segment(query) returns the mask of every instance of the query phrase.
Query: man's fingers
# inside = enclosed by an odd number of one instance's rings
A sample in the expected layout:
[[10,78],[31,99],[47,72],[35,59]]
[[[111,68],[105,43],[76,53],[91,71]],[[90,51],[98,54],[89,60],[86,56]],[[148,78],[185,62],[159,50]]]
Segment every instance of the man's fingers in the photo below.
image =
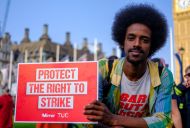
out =
[[102,112],[101,111],[93,110],[87,110],[83,112],[85,113],[83,114],[88,115],[98,115],[96,116],[101,115],[102,115]]
[[98,101],[93,101],[93,102],[87,105],[87,107],[86,105],[84,109],[87,110],[93,109],[96,110],[101,110],[99,111],[105,110],[103,108],[105,107],[103,106],[104,104]]
[[97,100],[96,100],[91,103],[93,104],[100,105],[104,104],[103,103]]
[[88,114],[86,118],[88,119],[88,120],[96,122],[94,121],[101,121],[102,118],[99,116],[89,115]]

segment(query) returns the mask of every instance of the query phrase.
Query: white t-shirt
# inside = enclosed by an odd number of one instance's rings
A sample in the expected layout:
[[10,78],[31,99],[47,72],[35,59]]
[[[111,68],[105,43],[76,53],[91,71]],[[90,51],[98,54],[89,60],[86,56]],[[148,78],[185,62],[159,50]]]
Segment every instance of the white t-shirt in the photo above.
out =
[[120,104],[120,108],[118,114],[120,115],[134,117],[143,117],[147,115],[148,115],[148,101],[150,90],[150,76],[148,66],[146,70],[146,71],[142,77],[139,80],[135,81],[130,81],[123,72],[123,75],[122,73],[121,88]]

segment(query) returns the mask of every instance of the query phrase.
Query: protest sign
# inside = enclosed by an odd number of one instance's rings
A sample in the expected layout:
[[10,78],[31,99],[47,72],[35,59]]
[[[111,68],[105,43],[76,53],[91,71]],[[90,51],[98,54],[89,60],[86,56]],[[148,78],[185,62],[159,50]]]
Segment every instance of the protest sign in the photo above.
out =
[[97,75],[98,71],[97,62],[93,61],[87,62],[70,62],[64,63],[23,63],[18,65],[18,87],[17,92],[16,103],[15,122],[34,122],[55,123],[59,122],[64,123],[87,123],[89,122],[83,114],[84,110],[84,106],[88,104],[97,98],[97,93],[98,88],[97,83],[98,83],[97,79]]

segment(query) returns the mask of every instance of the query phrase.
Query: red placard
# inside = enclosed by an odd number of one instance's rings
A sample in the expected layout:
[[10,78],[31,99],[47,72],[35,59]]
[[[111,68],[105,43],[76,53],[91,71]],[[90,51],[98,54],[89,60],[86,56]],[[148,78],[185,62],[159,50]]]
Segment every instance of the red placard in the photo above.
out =
[[15,122],[40,122],[59,123],[57,122],[64,123],[90,123],[83,114],[84,106],[88,104],[94,100],[98,98],[97,74],[98,72],[97,62],[95,61],[85,62],[78,62],[56,63],[23,63],[18,65],[18,87],[17,92],[16,103]]

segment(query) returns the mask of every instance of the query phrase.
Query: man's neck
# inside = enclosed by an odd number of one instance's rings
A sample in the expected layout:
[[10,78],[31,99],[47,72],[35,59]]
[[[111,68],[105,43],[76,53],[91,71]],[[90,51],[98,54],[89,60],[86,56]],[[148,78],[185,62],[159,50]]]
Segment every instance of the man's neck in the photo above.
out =
[[125,60],[123,68],[123,70],[128,79],[132,81],[136,81],[142,77],[146,70],[147,66],[147,61],[142,62],[138,64],[133,64],[129,62],[126,60]]

